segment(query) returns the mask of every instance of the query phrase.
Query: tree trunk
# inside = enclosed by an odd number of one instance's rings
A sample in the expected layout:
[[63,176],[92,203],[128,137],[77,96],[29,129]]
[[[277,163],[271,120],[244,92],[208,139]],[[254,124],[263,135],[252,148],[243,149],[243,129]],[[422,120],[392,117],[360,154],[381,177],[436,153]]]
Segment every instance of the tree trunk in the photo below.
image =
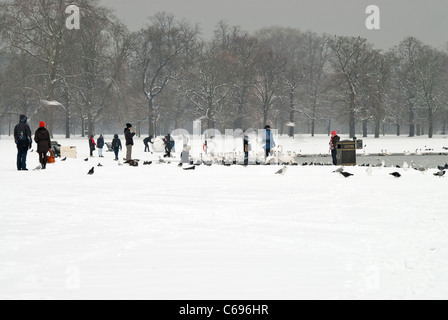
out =
[[266,109],[266,105],[264,111],[263,120],[264,122],[263,127],[267,125],[268,117],[268,111]]
[[315,135],[315,118],[313,114],[313,118],[311,122],[311,136],[314,137]]
[[[47,107],[46,112],[46,122],[47,128],[50,134],[51,138],[53,138],[53,130],[54,110],[54,106],[51,105]],[[47,82],[48,98],[49,101],[54,101],[55,99],[55,92],[54,83],[52,79],[48,78]]]
[[415,113],[413,109],[413,106],[411,106],[409,116],[410,129],[409,132],[409,137],[415,137]]
[[350,134],[350,138],[354,138],[356,135],[355,111],[355,94],[353,91],[350,95],[350,109],[349,120]]
[[401,136],[401,127],[399,123],[396,124],[397,132],[397,136]]
[[154,106],[154,102],[152,98],[151,97],[148,101],[148,136],[151,136],[156,137],[155,126]]
[[85,120],[84,116],[81,116],[81,135],[84,139],[85,135]]
[[428,109],[428,122],[429,126],[428,131],[428,136],[429,138],[433,138],[434,123],[433,118],[433,111],[431,107],[429,108]]
[[364,119],[362,125],[363,123],[363,137],[366,138],[368,137],[368,120],[366,119]]
[[421,128],[420,124],[417,124],[416,126],[417,136],[421,136]]
[[[290,91],[290,122],[293,123],[295,122],[295,117],[294,100],[294,91],[292,88]],[[295,127],[291,126],[289,128],[289,137],[294,137],[294,135]]]
[[70,109],[71,108],[67,107],[66,114],[66,137],[68,140],[71,136],[70,118],[71,119]]
[[88,136],[90,137],[95,134],[95,131],[93,117],[91,112],[89,112],[88,117]]
[[375,137],[376,139],[380,138],[381,122],[379,119],[375,119]]
[[446,135],[446,127],[447,121],[446,116],[443,121],[442,135]]

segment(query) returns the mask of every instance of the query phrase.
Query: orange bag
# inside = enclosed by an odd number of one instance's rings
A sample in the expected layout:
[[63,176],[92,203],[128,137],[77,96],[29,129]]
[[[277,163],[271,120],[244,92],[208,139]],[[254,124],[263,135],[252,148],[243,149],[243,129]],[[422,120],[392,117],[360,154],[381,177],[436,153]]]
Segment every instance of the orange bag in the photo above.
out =
[[47,163],[50,164],[55,163],[55,157],[53,152],[50,148],[48,155],[47,153]]

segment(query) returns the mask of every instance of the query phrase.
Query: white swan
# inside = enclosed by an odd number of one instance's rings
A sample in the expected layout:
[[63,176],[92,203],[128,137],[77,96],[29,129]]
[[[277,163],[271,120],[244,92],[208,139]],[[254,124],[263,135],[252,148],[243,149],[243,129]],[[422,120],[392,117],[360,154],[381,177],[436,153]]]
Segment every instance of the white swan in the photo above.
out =
[[280,163],[283,164],[290,164],[292,165],[296,163],[294,158],[289,155],[284,155],[283,152],[283,146],[279,145],[278,147],[279,151],[278,158]]

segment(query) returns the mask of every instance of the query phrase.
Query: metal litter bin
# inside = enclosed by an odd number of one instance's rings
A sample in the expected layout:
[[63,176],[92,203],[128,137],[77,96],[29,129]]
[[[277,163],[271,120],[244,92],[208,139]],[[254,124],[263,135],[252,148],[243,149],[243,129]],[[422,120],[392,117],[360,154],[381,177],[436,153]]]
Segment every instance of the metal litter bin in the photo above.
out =
[[338,165],[345,166],[356,166],[356,153],[357,145],[356,141],[348,140],[344,140],[346,141],[340,141],[337,146],[337,155]]

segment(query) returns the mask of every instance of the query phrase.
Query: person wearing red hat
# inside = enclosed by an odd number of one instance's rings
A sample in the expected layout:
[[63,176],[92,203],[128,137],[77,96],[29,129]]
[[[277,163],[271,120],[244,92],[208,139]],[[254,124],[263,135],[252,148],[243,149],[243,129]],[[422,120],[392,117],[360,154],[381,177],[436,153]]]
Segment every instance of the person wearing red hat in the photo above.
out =
[[333,160],[333,165],[335,165],[335,167],[338,163],[337,158],[337,146],[340,141],[340,137],[338,136],[336,131],[332,131],[331,134],[330,146],[329,153],[331,152]]
[[46,126],[45,122],[41,121],[39,124],[39,129],[36,131],[34,139],[37,145],[37,151],[39,155],[39,161],[41,165],[41,167],[44,171],[46,169],[47,159],[47,154],[49,151],[51,147],[51,138],[48,130],[45,128]]

